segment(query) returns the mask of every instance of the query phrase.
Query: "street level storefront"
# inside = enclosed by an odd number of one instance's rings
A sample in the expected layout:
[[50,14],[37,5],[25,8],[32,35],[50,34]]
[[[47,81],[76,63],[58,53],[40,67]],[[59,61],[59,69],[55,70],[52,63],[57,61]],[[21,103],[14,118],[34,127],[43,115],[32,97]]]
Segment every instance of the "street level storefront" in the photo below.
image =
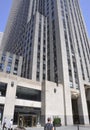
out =
[[10,119],[14,119],[13,123],[15,124],[13,125],[19,125],[27,127],[34,126],[36,126],[39,121],[40,123],[41,109],[41,86],[39,82],[35,82],[16,76],[10,74],[2,73],[1,71],[0,76],[0,114],[1,122],[6,116],[8,123]]

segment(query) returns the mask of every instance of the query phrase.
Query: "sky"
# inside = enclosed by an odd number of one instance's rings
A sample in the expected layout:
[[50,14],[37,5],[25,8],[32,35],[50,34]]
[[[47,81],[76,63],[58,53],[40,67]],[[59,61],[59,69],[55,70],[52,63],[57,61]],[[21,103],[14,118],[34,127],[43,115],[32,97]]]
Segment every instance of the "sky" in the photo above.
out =
[[[6,24],[10,10],[12,1],[13,0],[0,0],[0,32],[4,32]],[[89,38],[90,38],[90,0],[80,0],[80,4],[83,16],[84,16],[85,23]],[[5,2],[7,1],[7,3]]]

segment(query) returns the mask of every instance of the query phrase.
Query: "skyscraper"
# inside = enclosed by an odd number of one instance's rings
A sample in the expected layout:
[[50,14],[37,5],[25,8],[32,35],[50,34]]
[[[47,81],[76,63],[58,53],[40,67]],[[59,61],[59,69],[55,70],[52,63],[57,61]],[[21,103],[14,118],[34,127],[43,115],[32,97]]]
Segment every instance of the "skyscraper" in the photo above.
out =
[[[28,12],[29,0],[25,1],[25,0],[22,1],[22,0],[17,1],[17,2],[14,0],[13,1],[12,6],[8,20],[7,25],[5,30],[5,34],[3,40],[3,47],[4,49],[9,51],[13,53],[19,53],[17,54],[21,53],[19,52],[20,50],[19,45],[21,48],[21,37],[25,30],[25,25],[27,22],[27,17],[28,13],[26,12]],[[17,48],[18,45],[18,50]]]
[[77,123],[83,123],[88,124],[90,119],[90,110],[89,112],[90,104],[90,99],[88,98],[90,94],[90,44],[88,40],[87,34],[83,18],[80,8],[79,4],[79,0],[17,0],[19,1],[14,0],[13,5],[11,11],[2,42],[4,51],[8,51],[15,54],[23,56],[23,60],[22,71],[21,77],[22,77],[42,82],[43,80],[55,82],[58,85],[60,82],[63,86],[64,110],[66,116],[65,120],[66,124],[72,124],[72,122]]

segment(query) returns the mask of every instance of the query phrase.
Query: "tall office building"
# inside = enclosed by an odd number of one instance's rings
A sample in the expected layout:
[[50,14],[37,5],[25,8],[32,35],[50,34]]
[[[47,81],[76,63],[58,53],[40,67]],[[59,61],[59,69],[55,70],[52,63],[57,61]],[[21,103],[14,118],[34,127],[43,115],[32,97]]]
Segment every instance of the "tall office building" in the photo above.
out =
[[3,44],[2,49],[4,48],[6,50],[10,51],[12,53],[21,54],[22,46],[22,42],[21,38],[22,39],[21,37],[23,34],[25,30],[25,26],[27,22],[27,18],[29,5],[29,0],[25,1],[26,0],[20,0],[16,2],[17,1],[13,0],[12,6],[8,20],[6,27],[5,32],[3,39]]
[[[22,77],[36,81],[50,81],[56,83],[57,85],[62,84],[62,91],[61,96],[63,93],[63,99],[61,97],[60,101],[63,100],[63,106],[64,111],[61,113],[65,113],[63,118],[62,116],[63,124],[67,124],[80,123],[89,124],[90,118],[90,61],[90,44],[88,40],[87,34],[83,18],[79,4],[79,0],[17,0],[19,1],[14,0],[10,15],[8,21],[2,42],[4,51],[9,51],[12,53],[23,56],[23,60],[22,71],[21,77]],[[42,103],[42,108],[43,108],[42,112],[44,115],[48,115],[49,106],[48,108],[43,105],[47,105],[50,100],[45,97],[47,95],[43,95],[43,99],[42,100],[45,104]],[[52,83],[49,87],[53,88]],[[48,87],[48,83],[44,84],[46,85],[41,85],[43,86],[47,85]],[[43,92],[47,89],[42,89]],[[57,104],[60,104],[59,99]],[[51,113],[54,113],[53,109]],[[54,93],[57,90],[55,89]]]

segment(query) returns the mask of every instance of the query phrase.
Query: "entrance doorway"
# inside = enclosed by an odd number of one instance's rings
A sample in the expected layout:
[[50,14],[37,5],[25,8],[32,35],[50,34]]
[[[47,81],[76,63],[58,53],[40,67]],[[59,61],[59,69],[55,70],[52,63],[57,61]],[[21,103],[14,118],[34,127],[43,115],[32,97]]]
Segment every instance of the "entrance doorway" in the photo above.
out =
[[90,101],[87,101],[88,110],[89,118],[89,123],[90,121]]
[[87,106],[88,110],[89,121],[90,123],[90,88],[87,87],[85,91],[86,93]]
[[40,124],[40,120],[41,110],[42,109],[38,108],[25,107],[19,106],[15,106],[14,115],[14,123],[13,121],[14,125],[18,125],[26,127],[35,127],[39,121]]
[[21,114],[23,115],[19,115],[18,124],[21,126],[28,127],[32,127],[36,126],[37,120],[37,116],[35,115],[31,115],[27,114],[29,115],[25,114]]
[[4,105],[1,105],[0,103],[0,124],[2,122],[3,116]]
[[78,108],[77,99],[72,99],[72,106],[73,116],[73,120],[74,124],[79,124],[80,123],[79,118]]

